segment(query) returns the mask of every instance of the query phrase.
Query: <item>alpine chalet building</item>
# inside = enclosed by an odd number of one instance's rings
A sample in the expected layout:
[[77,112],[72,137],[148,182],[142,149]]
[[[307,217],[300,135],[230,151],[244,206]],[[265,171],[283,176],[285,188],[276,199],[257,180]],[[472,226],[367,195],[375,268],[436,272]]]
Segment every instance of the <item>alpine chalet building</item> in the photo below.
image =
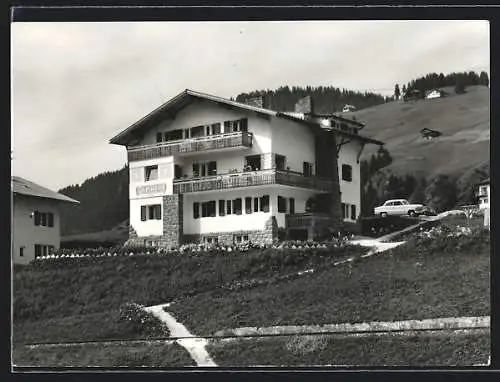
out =
[[265,108],[263,97],[256,97],[242,103],[190,90],[185,90],[111,139],[109,143],[126,146],[130,173],[130,232],[127,244],[171,247],[190,242],[230,243],[246,241],[271,242],[278,237],[280,231],[290,238],[301,239],[312,239],[325,230],[341,228],[343,224],[355,224],[360,212],[360,157],[365,144],[383,144],[359,134],[364,125],[356,121],[333,115],[315,115],[310,96],[298,101],[294,112],[279,112]]

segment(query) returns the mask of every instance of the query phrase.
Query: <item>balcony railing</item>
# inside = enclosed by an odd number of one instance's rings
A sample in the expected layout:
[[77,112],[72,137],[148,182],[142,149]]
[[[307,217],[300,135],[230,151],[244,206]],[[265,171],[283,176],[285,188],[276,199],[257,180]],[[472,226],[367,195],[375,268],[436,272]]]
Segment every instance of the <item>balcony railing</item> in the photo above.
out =
[[173,193],[185,193],[247,187],[278,184],[303,188],[316,190],[322,192],[332,192],[333,188],[333,183],[331,180],[317,177],[306,177],[301,174],[288,171],[282,171],[274,169],[264,170],[224,174],[220,175],[178,180],[174,180],[173,185]]
[[148,145],[130,147],[128,150],[128,160],[133,161],[153,159],[161,157],[186,154],[226,148],[243,147],[252,147],[253,135],[249,132],[234,132],[193,138],[159,143]]
[[319,225],[325,225],[329,223],[331,219],[330,215],[323,213],[299,213],[295,214],[290,214],[286,215],[286,228],[294,228],[299,229],[297,228],[305,229]]

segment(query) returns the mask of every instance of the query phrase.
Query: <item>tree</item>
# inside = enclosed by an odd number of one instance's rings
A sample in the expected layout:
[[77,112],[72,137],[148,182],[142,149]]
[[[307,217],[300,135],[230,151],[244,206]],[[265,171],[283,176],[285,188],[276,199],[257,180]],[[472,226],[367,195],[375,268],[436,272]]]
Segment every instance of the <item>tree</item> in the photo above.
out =
[[458,192],[456,182],[447,175],[439,175],[434,178],[425,191],[426,202],[438,212],[446,211],[456,206]]
[[463,80],[461,76],[458,76],[456,81],[455,88],[455,93],[460,94],[466,93],[465,92],[465,85]]
[[398,84],[395,85],[394,95],[396,100],[397,100],[400,98],[401,92],[400,94],[400,89]]
[[407,90],[406,86],[407,85],[403,84],[402,91],[402,95],[404,96],[406,94]]
[[479,79],[479,85],[482,85],[488,87],[489,85],[489,79],[488,74],[484,71],[483,70],[480,74]]

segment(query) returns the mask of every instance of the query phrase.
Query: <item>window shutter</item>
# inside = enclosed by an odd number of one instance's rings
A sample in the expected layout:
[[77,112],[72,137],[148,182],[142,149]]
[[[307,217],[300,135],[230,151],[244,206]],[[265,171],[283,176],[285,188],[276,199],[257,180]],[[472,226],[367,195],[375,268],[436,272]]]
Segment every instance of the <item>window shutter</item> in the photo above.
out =
[[341,203],[342,215],[342,219],[345,219],[346,217],[346,212],[345,214],[346,209],[346,207],[345,209],[346,205],[345,203]]
[[161,205],[156,205],[154,210],[155,212],[155,219],[157,220],[161,220]]
[[225,211],[226,213],[225,209],[226,205],[225,200],[219,200],[219,216],[225,216]]
[[290,214],[294,214],[295,212],[295,199],[293,198],[289,198],[289,210]]
[[261,197],[260,204],[260,210],[263,212],[268,212],[270,211],[269,200],[269,195],[263,195],[265,196]]
[[40,215],[39,211],[35,211],[34,214],[34,222],[35,226],[39,226],[40,224]]
[[356,220],[356,205],[351,205],[351,218],[352,220]]
[[200,213],[199,209],[200,205],[198,202],[194,202],[193,205],[193,218],[198,220]]
[[[156,135],[156,142],[158,143],[162,142],[162,133],[160,132],[159,131]],[[167,134],[165,132],[165,138],[166,138],[167,138]],[[166,140],[167,140],[167,139],[164,139]]]
[[227,215],[233,214],[232,213],[232,200],[227,200],[227,207],[226,212],[227,210]]
[[228,133],[231,132],[231,128],[230,121],[225,121],[224,124],[224,133]]
[[245,213],[247,214],[251,214],[252,212],[252,197],[246,197],[245,200]]
[[146,214],[147,210],[146,212],[146,206],[141,206],[141,221],[146,221],[147,216]]
[[54,225],[54,214],[52,213],[48,213],[48,225],[49,227],[53,227]]

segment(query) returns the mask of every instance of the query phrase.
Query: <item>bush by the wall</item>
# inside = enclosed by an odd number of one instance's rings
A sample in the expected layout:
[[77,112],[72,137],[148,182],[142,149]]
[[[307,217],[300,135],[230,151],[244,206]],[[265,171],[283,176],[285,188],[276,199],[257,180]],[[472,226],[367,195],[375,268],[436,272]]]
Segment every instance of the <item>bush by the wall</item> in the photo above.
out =
[[120,308],[119,320],[126,323],[131,326],[132,330],[139,333],[144,333],[151,336],[164,336],[169,335],[169,329],[164,323],[151,313],[146,311],[142,305],[134,303],[125,303]]

